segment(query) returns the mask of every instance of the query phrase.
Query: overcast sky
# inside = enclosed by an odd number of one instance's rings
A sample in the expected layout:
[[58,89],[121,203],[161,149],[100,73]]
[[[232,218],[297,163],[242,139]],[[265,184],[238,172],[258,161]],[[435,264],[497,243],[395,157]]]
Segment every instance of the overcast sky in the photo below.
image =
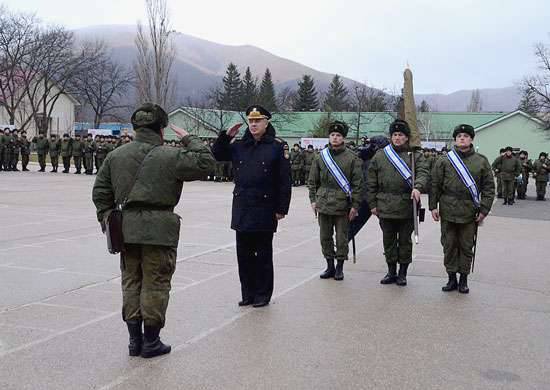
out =
[[[382,0],[324,0],[224,1],[201,0],[197,1],[168,0],[174,27],[177,31],[220,43],[235,45],[250,44],[325,72],[337,73],[379,88],[396,90],[402,86],[402,70],[409,62],[415,77],[415,93],[447,93],[462,89],[501,87],[510,86],[535,69],[533,47],[536,42],[544,41],[550,43],[550,0]],[[142,0],[0,0],[12,10],[32,11],[46,21],[65,25],[72,28],[104,24],[133,24],[144,17],[144,6]]]

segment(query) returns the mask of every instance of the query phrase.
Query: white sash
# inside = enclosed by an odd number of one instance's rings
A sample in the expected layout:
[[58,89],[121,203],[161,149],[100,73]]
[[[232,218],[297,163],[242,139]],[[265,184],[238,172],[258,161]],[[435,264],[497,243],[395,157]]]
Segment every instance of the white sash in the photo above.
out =
[[386,156],[398,172],[408,184],[411,189],[412,187],[412,172],[411,170],[402,158],[398,155],[390,144],[383,149]]
[[342,190],[350,199],[351,197],[351,186],[348,180],[338,165],[337,165],[329,151],[329,147],[325,147],[321,152],[321,157],[327,168]]
[[459,177],[463,183],[467,188],[471,194],[472,200],[476,208],[480,208],[480,194],[474,179],[466,166],[460,157],[455,150],[452,150],[447,153],[447,157],[455,169]]

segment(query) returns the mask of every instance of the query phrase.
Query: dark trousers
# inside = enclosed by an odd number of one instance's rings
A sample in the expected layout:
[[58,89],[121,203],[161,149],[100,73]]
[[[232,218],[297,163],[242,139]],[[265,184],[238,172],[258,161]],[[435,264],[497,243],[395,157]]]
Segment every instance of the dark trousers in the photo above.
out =
[[21,157],[22,165],[22,169],[27,169],[27,166],[29,162],[29,155],[27,154],[22,154]]
[[46,166],[46,155],[44,154],[38,154],[38,159],[40,167],[41,170],[45,170]]
[[73,159],[75,167],[77,171],[77,172],[81,172],[81,160],[82,160],[80,156],[73,156]]
[[243,300],[252,300],[255,302],[270,301],[273,291],[274,278],[273,265],[273,232],[242,232],[236,231],[236,245],[239,274],[242,296]]
[[70,168],[70,156],[68,157],[64,157],[66,156],[62,157],[64,169],[64,171],[69,172]]
[[371,215],[370,208],[367,201],[363,200],[360,204],[358,211],[358,216],[350,222],[348,237],[349,242],[362,228],[366,224],[369,219]]
[[383,235],[384,255],[388,264],[408,264],[412,262],[412,244],[411,235],[414,230],[414,223],[413,219],[388,219],[380,218],[379,221]]

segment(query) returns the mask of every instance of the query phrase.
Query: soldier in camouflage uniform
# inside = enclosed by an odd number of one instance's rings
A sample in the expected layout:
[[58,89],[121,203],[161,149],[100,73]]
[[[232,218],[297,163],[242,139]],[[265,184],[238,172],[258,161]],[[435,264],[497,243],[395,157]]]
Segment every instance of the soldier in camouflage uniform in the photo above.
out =
[[39,164],[40,168],[37,172],[45,172],[46,164],[46,156],[49,151],[49,140],[45,137],[43,133],[39,133],[37,137],[35,136],[32,141],[35,145]]
[[550,162],[547,153],[541,152],[539,156],[539,159],[534,162],[533,167],[533,175],[535,179],[536,183],[536,190],[537,196],[536,201],[545,201],[546,188],[548,181],[548,177],[550,170]]
[[96,166],[96,174],[100,169],[107,155],[108,150],[106,145],[105,138],[102,136],[97,136],[96,139],[96,148],[95,152]]
[[[490,212],[493,203],[495,190],[494,180],[490,163],[485,156],[476,153],[472,143],[475,135],[474,128],[466,123],[456,127],[453,133],[455,141],[455,151],[470,173],[476,184],[480,197],[480,207],[476,207],[471,194],[469,190],[461,179],[456,169],[448,158],[440,158],[436,163],[432,172],[432,191],[430,195],[429,207],[435,222],[441,221],[441,241],[444,253],[444,263],[448,276],[448,283],[441,289],[446,292],[458,289],[460,293],[469,293],[467,279],[470,272],[473,257],[474,237],[478,227]],[[460,279],[457,283],[456,272],[460,273]]]
[[17,167],[19,159],[20,151],[20,141],[17,128],[12,131],[13,146],[12,147],[9,164],[12,171],[19,171]]
[[304,166],[304,161],[302,152],[298,144],[294,144],[292,151],[290,153],[290,162],[291,166],[292,184],[294,186],[299,186],[301,181],[301,172]]
[[84,166],[86,175],[92,175],[94,166],[94,156],[96,149],[96,143],[94,142],[92,134],[88,134],[85,142],[84,143]]
[[[424,191],[428,180],[429,172],[421,152],[414,152],[416,180],[413,189],[411,182],[405,180],[403,176],[399,173],[387,156],[384,149],[377,152],[371,161],[368,170],[367,199],[372,213],[378,217],[383,236],[384,253],[389,271],[380,283],[385,284],[395,283],[400,286],[407,286],[407,271],[412,259],[412,244],[411,235],[414,229],[413,210],[412,200],[420,203],[420,193]],[[411,169],[411,155],[412,151],[409,144],[410,129],[406,121],[397,120],[390,125],[389,131],[391,139],[387,148],[392,148],[406,165]],[[397,267],[398,262],[400,266],[397,274]]]
[[[160,330],[164,327],[172,276],[175,270],[181,218],[173,212],[180,199],[183,181],[197,180],[214,166],[214,159],[211,153],[196,136],[190,135],[184,130],[173,127],[174,132],[180,136],[185,148],[174,148],[163,145],[163,132],[168,122],[168,116],[160,106],[146,103],[132,115],[131,121],[136,132],[136,140],[117,149],[107,156],[96,178],[92,195],[97,211],[98,221],[104,226],[106,219],[115,206],[115,200],[119,202],[126,200],[123,210],[123,233],[125,250],[121,254],[121,262],[123,301],[122,316],[127,325],[130,338],[129,355],[147,358],[170,353],[171,347],[162,343],[159,337]],[[131,188],[140,165],[143,161],[138,179]]]
[[58,173],[57,172],[58,168],[59,152],[60,154],[61,144],[59,139],[58,141],[56,134],[52,134],[50,135],[50,139],[48,142],[48,152],[50,156],[50,161],[52,166],[52,170],[50,172]]
[[495,178],[496,176],[497,182],[497,198],[499,199],[503,198],[502,189],[502,184],[501,175],[497,172],[495,170],[496,163],[499,158],[504,156],[505,154],[505,148],[501,148],[499,151],[499,156],[493,161],[492,165],[494,173]]
[[61,172],[64,173],[69,173],[70,167],[70,161],[72,153],[72,140],[69,135],[70,134],[65,133],[61,142],[60,151],[64,168],[65,169]]
[[529,175],[533,168],[531,160],[528,157],[528,151],[522,150],[519,154],[519,160],[522,168],[521,177],[521,181],[517,187],[517,199],[522,199],[522,200],[526,199],[526,194],[528,186]]
[[21,131],[19,145],[20,143],[20,148],[22,167],[22,171],[30,171],[27,168],[29,162],[30,150],[30,143],[28,139],[27,140],[27,135],[25,131]]
[[313,145],[308,145],[307,149],[303,152],[303,157],[304,165],[302,177],[304,178],[304,182],[307,182],[309,176],[309,172],[311,169],[312,164],[316,157],[316,155],[314,151]]
[[[5,130],[0,128],[0,171],[4,170],[4,158],[6,147],[7,138],[6,138],[5,134]],[[8,130],[9,132],[9,128],[5,128]]]
[[500,156],[493,162],[492,167],[497,175],[498,174],[502,183],[502,193],[504,200],[504,205],[514,205],[514,182],[521,172],[522,168],[520,163],[516,157],[512,155],[513,150],[511,146],[505,148],[504,156]]
[[75,174],[81,174],[82,164],[82,157],[84,153],[84,146],[85,148],[84,142],[81,141],[81,137],[77,134],[74,139],[72,143],[72,156],[75,168],[76,169]]
[[[361,168],[362,162],[357,157],[345,144],[345,138],[348,132],[347,123],[336,121],[329,125],[329,150],[332,158],[347,179],[351,186],[351,198],[344,192],[330,172],[321,156],[314,160],[309,173],[308,182],[309,196],[312,209],[318,219],[320,230],[320,240],[323,254],[327,263],[327,268],[319,277],[323,279],[333,278],[337,280],[344,280],[343,267],[344,263],[348,258],[349,249],[348,240],[350,221],[356,218],[361,200],[361,193],[363,185],[363,174]],[[335,232],[336,238],[336,246],[333,237]],[[334,262],[335,258],[337,262],[336,268]]]

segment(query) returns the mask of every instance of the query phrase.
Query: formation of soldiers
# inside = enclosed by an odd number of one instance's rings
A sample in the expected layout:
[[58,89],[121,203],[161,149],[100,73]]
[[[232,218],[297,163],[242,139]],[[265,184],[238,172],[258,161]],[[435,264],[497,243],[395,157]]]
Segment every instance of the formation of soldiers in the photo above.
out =
[[492,167],[497,178],[497,197],[504,200],[504,205],[513,205],[516,199],[525,200],[530,176],[535,179],[536,189],[536,201],[545,201],[546,190],[549,179],[550,169],[550,161],[547,153],[541,152],[535,161],[530,160],[528,151],[523,150],[514,153],[513,148],[509,146],[500,150],[500,154],[493,162]]
[[36,152],[40,168],[38,172],[46,172],[47,156],[49,156],[52,173],[58,173],[60,156],[63,167],[62,173],[69,173],[72,165],[75,169],[75,174],[81,174],[84,167],[84,174],[91,175],[99,171],[108,153],[121,146],[132,141],[132,135],[123,135],[122,137],[97,135],[95,139],[91,133],[82,138],[79,134],[72,136],[66,133],[60,138],[54,133],[47,137],[41,132],[31,140],[28,140],[26,131],[6,128],[0,131],[0,170],[9,171],[19,171],[18,164],[21,160],[22,171],[29,171],[28,167],[31,151]]

